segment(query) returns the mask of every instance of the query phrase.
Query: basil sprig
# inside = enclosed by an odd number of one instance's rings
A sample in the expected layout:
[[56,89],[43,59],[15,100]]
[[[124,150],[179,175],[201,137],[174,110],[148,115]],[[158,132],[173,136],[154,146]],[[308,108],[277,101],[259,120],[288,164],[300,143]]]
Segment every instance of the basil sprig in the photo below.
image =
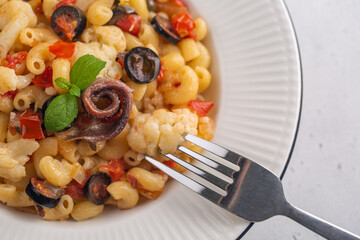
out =
[[81,91],[85,91],[88,86],[95,80],[97,76],[100,72],[105,66],[107,63],[91,55],[87,54],[79,58],[72,68],[70,74],[71,83],[64,78],[59,78],[55,79],[56,85],[70,92],[60,95],[53,99],[47,108],[45,113],[44,120],[44,125],[48,131],[60,131],[64,129],[72,123],[78,114],[78,102],[77,97],[81,97]]

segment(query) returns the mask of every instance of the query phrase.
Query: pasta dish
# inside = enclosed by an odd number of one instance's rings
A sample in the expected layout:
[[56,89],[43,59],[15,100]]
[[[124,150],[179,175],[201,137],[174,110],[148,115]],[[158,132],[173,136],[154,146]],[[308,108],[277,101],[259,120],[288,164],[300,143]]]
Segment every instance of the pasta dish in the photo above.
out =
[[148,155],[182,173],[185,169],[162,155],[170,152],[190,162],[190,158],[176,149],[181,144],[195,151],[201,151],[195,146],[183,140],[184,134],[190,133],[211,141],[214,134],[214,120],[207,115],[215,103],[205,100],[202,94],[211,84],[211,74],[208,69],[211,61],[210,53],[202,41],[207,35],[207,25],[203,18],[193,18],[183,0],[0,0],[0,201],[6,205],[23,211],[35,213],[45,220],[65,220],[70,218],[79,221],[94,217],[102,213],[105,205],[112,205],[122,210],[133,208],[138,204],[140,198],[157,199],[161,194],[169,177],[143,159]]

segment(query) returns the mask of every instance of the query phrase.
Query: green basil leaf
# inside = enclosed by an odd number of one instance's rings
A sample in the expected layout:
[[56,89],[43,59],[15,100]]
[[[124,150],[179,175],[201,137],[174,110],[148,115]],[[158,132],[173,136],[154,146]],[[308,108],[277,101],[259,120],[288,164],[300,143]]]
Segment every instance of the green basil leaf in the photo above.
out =
[[72,84],[76,85],[83,91],[95,80],[97,76],[100,72],[105,66],[106,64],[107,63],[97,58],[92,55],[87,54],[79,58],[73,66],[71,70],[70,77]]
[[70,89],[69,92],[70,94],[76,96],[76,97],[80,97],[81,96],[81,92],[80,88],[76,85],[72,84]]
[[66,90],[70,90],[71,86],[71,83],[69,81],[62,77],[58,77],[60,78],[55,79],[55,82],[57,86]]
[[74,121],[78,114],[78,101],[76,97],[68,93],[66,94],[60,95],[55,98],[50,103],[45,113],[44,122],[45,126],[48,131],[60,131],[66,128],[70,124]]

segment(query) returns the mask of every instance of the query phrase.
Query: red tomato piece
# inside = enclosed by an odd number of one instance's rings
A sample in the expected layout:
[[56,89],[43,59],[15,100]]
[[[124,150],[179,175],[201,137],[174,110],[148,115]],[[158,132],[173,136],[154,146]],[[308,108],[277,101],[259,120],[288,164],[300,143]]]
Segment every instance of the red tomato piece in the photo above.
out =
[[76,4],[76,0],[64,0],[62,1],[57,4],[56,3],[55,9],[61,7],[59,6],[68,5],[72,5]]
[[185,5],[182,0],[173,0],[173,2],[177,4],[177,5],[181,7],[185,7]]
[[188,12],[182,12],[182,13],[175,15],[173,15],[171,19],[171,23],[173,24],[175,30],[179,35],[179,36],[183,38],[189,36],[191,34],[191,36],[195,35],[190,33],[195,29],[195,23],[194,21]]
[[117,26],[123,30],[123,31],[128,32],[133,35],[138,36],[141,26],[141,16],[134,14],[129,14],[131,15],[127,15],[119,19],[116,23]]
[[83,187],[81,187],[81,185],[76,182],[76,184],[70,185],[68,185],[65,189],[65,194],[66,194],[70,196],[74,199],[79,199],[85,197],[85,193]]
[[58,57],[63,58],[68,58],[72,57],[75,51],[75,43],[70,43],[64,42],[60,40],[53,44],[54,45],[49,46],[49,51]]
[[75,37],[75,30],[77,26],[77,22],[72,20],[68,15],[63,15],[59,17],[55,20],[55,21],[60,28],[61,28],[68,39],[71,40]]
[[42,3],[41,3],[34,9],[34,13],[37,15],[40,15],[42,12]]
[[12,69],[15,69],[16,67],[16,65],[20,64],[25,61],[28,53],[24,51],[25,52],[20,52],[12,56],[8,55],[6,57],[7,64],[8,65],[4,66]]
[[41,122],[38,116],[29,116],[23,117],[23,116],[19,118],[20,123],[21,133],[23,139],[41,139],[45,138],[44,134],[41,127]]
[[18,92],[18,90],[14,90],[16,91],[9,91],[4,94],[0,95],[1,97],[5,97],[9,98],[13,100]]
[[175,169],[176,163],[173,161],[170,160],[162,162],[163,164],[173,169],[174,167]]
[[32,79],[32,83],[40,87],[45,88],[53,86],[53,82],[52,79],[53,75],[53,71],[52,67],[48,66],[42,74],[38,75],[34,78]]
[[211,110],[215,103],[207,101],[191,100],[188,104],[189,107],[193,110],[199,115],[202,116],[202,117],[207,115],[210,110]]
[[108,171],[112,181],[120,181],[125,172],[125,164],[123,160],[121,159],[114,159],[109,161],[108,165],[101,165],[99,166],[100,168]]
[[164,78],[165,67],[164,66],[162,60],[161,63],[161,67],[160,72],[157,78],[156,77],[156,81],[161,82]]

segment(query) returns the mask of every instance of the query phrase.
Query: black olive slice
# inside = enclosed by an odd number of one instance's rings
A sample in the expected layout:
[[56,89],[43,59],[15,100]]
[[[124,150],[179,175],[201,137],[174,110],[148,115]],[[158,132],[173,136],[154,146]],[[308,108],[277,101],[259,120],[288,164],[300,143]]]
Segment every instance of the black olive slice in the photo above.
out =
[[121,18],[127,15],[133,15],[131,14],[137,15],[137,14],[134,8],[130,6],[126,5],[122,5],[115,7],[113,10],[113,15],[112,17],[107,24],[108,25],[116,25],[116,22]]
[[51,19],[51,25],[53,30],[62,40],[67,41],[72,41],[74,42],[78,40],[85,29],[87,24],[87,20],[85,15],[83,11],[79,8],[75,6],[69,5],[63,5],[56,9],[53,13]]
[[29,198],[39,205],[48,208],[52,208],[56,207],[59,202],[62,195],[64,195],[65,191],[64,189],[55,186],[51,184],[45,180],[40,180],[36,178],[32,177],[34,178],[31,178],[28,185],[27,186],[25,191]]
[[144,84],[149,83],[155,80],[158,76],[160,72],[161,64],[159,56],[155,52],[148,48],[142,47],[134,48],[126,54],[124,61],[124,66],[127,74],[131,80],[135,82],[140,84]]
[[156,32],[163,38],[168,41],[172,43],[172,44],[176,44],[181,41],[182,38],[181,38],[175,30],[173,26],[169,20],[159,15],[156,15],[151,21],[151,23]]
[[90,202],[94,203],[96,205],[102,205],[109,199],[110,195],[107,190],[107,186],[111,184],[111,178],[105,173],[98,173],[96,174],[91,176],[88,180],[84,188],[86,197],[88,198]]

